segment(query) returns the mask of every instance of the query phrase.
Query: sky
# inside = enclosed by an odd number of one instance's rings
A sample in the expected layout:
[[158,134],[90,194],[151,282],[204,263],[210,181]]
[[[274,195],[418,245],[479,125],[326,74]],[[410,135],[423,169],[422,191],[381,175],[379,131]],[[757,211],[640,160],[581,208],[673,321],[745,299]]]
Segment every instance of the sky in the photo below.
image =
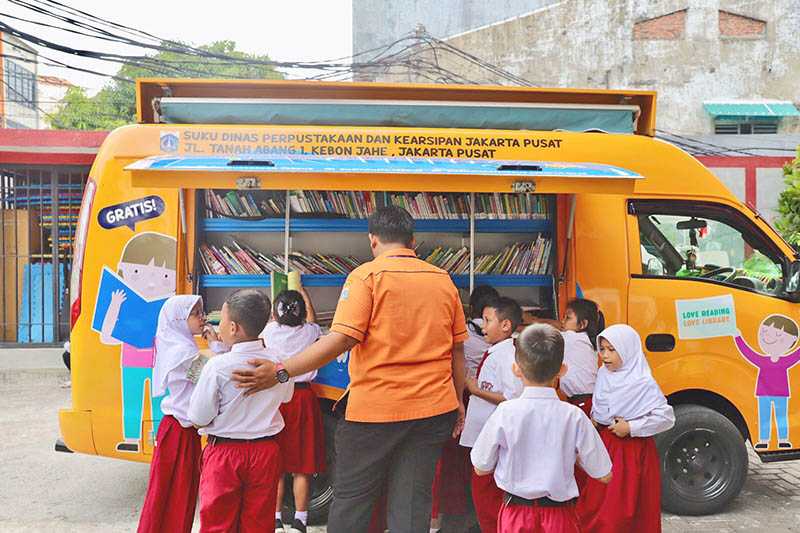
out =
[[[227,0],[221,1],[199,0],[137,0],[133,1],[107,0],[60,0],[64,4],[106,19],[148,32],[162,38],[178,40],[198,45],[220,40],[234,40],[237,44],[237,49],[252,53],[267,54],[274,60],[293,60],[304,61],[333,59],[350,56],[352,52],[352,28],[351,0]],[[0,19],[17,29],[70,47],[130,53],[130,48],[66,33],[7,18],[4,14],[49,22],[57,25],[62,23],[35,13],[5,0],[0,0]],[[40,66],[39,74],[57,76],[95,92],[100,89],[107,80],[101,77],[58,68]],[[67,63],[111,74],[119,67],[107,62],[84,59],[47,50],[39,50],[44,54]],[[303,77],[303,71],[289,71],[287,77]]]

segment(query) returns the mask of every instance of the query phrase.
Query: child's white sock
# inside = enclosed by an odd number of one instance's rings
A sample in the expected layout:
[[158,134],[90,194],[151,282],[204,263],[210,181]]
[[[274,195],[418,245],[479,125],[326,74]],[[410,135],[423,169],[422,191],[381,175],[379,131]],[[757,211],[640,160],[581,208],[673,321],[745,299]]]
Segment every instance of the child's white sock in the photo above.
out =
[[295,519],[299,520],[303,525],[307,525],[308,513],[308,511],[296,511],[295,514]]
[[275,519],[278,520],[282,521],[282,512],[280,511],[276,511],[275,515]]

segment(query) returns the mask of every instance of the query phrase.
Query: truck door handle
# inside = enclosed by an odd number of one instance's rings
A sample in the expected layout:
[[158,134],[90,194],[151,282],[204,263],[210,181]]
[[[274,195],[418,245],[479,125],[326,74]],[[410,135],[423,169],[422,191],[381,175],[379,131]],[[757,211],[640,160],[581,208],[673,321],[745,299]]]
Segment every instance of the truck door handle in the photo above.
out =
[[665,334],[660,333],[656,334],[651,334],[647,336],[645,342],[647,350],[653,352],[667,352],[672,351],[675,347],[675,337],[670,334]]

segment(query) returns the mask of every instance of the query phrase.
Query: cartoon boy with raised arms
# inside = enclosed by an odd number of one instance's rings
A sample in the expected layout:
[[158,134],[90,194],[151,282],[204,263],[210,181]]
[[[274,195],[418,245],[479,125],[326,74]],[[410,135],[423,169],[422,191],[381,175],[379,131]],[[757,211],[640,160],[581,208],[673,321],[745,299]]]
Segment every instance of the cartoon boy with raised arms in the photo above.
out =
[[[117,446],[118,451],[139,453],[145,402],[149,401],[151,416],[154,422],[153,433],[157,433],[157,424],[162,417],[160,406],[163,396],[145,398],[145,384],[152,381],[153,359],[154,355],[153,342],[158,313],[164,300],[176,293],[176,240],[169,236],[153,232],[144,232],[136,235],[127,242],[118,265],[117,273],[126,288],[111,291],[110,301],[102,319],[100,331],[101,342],[108,345],[121,345],[121,369],[123,440]],[[120,320],[139,327],[137,345],[132,344],[129,338],[115,338],[115,332],[122,329],[117,327]],[[129,289],[148,302],[157,302],[153,305],[125,309],[123,305],[129,299],[125,292]],[[98,302],[104,296],[98,293]],[[149,331],[141,331],[142,327]]]
[[796,347],[800,329],[795,321],[783,315],[773,314],[764,319],[759,327],[758,340],[761,353],[755,351],[746,342],[739,331],[734,339],[737,347],[742,356],[759,369],[755,394],[758,401],[759,423],[759,439],[755,446],[755,450],[764,450],[768,448],[771,437],[773,407],[777,426],[779,448],[791,448],[788,431],[788,403],[790,394],[788,370],[800,361],[800,347]]

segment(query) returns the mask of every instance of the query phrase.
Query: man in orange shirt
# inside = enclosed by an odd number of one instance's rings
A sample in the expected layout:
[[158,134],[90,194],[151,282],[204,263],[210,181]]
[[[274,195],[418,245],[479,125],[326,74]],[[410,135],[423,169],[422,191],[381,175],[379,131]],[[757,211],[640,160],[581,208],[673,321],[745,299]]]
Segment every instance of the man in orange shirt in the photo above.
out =
[[333,505],[329,515],[328,530],[332,533],[354,533],[367,531],[373,506],[384,485],[388,483],[388,525],[392,533],[415,533],[429,529],[431,505],[431,488],[436,463],[446,439],[461,432],[464,416],[462,397],[465,374],[463,341],[468,337],[465,318],[457,290],[447,272],[415,257],[412,219],[404,209],[392,206],[377,209],[369,220],[369,242],[375,259],[358,267],[348,276],[339,300],[330,333],[299,354],[277,365],[264,361],[253,362],[255,369],[238,372],[240,384],[254,392],[320,367],[347,350],[352,349],[349,364],[350,379],[345,418],[337,425]]

